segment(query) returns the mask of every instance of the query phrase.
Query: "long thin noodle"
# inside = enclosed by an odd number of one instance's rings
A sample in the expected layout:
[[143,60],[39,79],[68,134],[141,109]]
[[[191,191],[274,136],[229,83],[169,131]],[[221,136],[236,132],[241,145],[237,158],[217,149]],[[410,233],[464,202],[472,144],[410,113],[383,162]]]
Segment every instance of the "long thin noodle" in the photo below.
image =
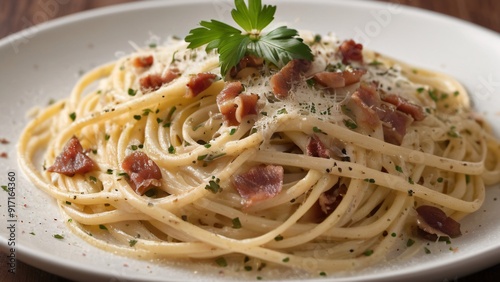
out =
[[[312,69],[343,71],[361,68],[368,72],[354,85],[332,90],[308,84],[313,73],[305,74],[305,81],[294,86],[289,97],[281,100],[274,97],[269,78],[278,71],[272,66],[242,69],[236,78],[219,79],[194,98],[186,95],[186,85],[195,74],[210,72],[220,76],[216,54],[186,49],[186,43],[172,39],[163,46],[141,49],[116,61],[96,68],[83,76],[67,99],[59,101],[43,110],[27,125],[20,138],[18,146],[19,164],[34,184],[56,200],[71,230],[90,243],[110,252],[144,258],[180,258],[205,259],[241,256],[251,260],[313,271],[335,272],[355,269],[376,263],[388,257],[391,249],[402,248],[401,256],[417,253],[415,247],[402,247],[407,239],[419,240],[413,231],[416,227],[416,207],[423,205],[437,206],[453,219],[459,220],[480,208],[485,198],[485,186],[500,182],[500,146],[486,122],[477,118],[472,112],[466,90],[455,80],[445,75],[419,69],[370,51],[363,51],[364,62],[347,65],[342,63],[338,51],[339,40],[326,35],[320,43],[305,37],[315,55]],[[377,84],[377,91],[396,94],[425,110],[426,119],[410,123],[400,145],[385,142],[381,125],[369,134],[347,122],[354,117],[341,108],[362,83]],[[234,176],[263,165],[281,166],[284,170],[283,184],[278,194],[251,204],[246,203],[234,182]],[[228,125],[219,111],[217,97],[227,84],[227,80],[241,80],[246,92],[258,95],[257,114],[245,116],[239,125]],[[144,152],[161,169],[161,184],[142,195],[132,188],[120,164],[134,151]],[[83,175],[67,176],[47,171],[72,136],[76,136],[97,168]],[[151,91],[141,88],[141,78],[157,74],[163,75],[174,68],[181,74],[176,78]],[[307,153],[311,136],[317,136],[339,154],[336,158],[317,157]],[[337,205],[329,213],[324,210],[324,195],[340,187],[346,188]],[[149,56],[155,61],[150,67],[134,66],[134,60]],[[218,191],[210,191],[211,181],[219,187]]]

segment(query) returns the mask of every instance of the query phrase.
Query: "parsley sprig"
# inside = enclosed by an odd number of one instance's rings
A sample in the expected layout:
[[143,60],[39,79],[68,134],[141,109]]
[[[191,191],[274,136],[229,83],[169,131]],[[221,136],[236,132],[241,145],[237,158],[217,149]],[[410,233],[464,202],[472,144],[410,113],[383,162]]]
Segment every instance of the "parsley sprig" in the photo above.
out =
[[302,39],[298,37],[298,32],[285,26],[279,27],[267,33],[263,33],[263,29],[267,27],[274,19],[274,15],[276,11],[276,6],[266,5],[262,6],[261,0],[248,0],[248,7],[243,0],[235,0],[235,8],[231,12],[232,17],[237,24],[244,30],[242,31],[225,23],[215,20],[199,22],[201,27],[192,29],[185,39],[189,43],[188,48],[197,48],[206,44],[206,50],[209,51],[216,49],[219,54],[219,60],[221,68],[221,74],[224,75],[242,59],[246,55],[251,55],[262,58],[267,62],[269,62],[281,68],[292,59],[303,59],[311,61],[313,57],[309,46],[304,43]]

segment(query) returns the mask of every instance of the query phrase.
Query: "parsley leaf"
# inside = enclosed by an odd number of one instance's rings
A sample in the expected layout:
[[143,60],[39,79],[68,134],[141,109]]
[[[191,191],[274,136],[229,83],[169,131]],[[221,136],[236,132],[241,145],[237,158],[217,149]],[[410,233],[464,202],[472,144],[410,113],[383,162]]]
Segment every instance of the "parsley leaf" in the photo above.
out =
[[282,67],[292,59],[303,59],[311,61],[313,58],[310,48],[298,36],[298,32],[285,26],[278,27],[266,34],[262,32],[274,19],[274,15],[276,11],[276,6],[266,5],[262,6],[261,0],[248,0],[248,7],[243,0],[234,0],[235,8],[231,12],[233,19],[244,31],[240,30],[217,20],[205,21],[200,22],[200,27],[192,29],[185,39],[189,43],[188,47],[193,49],[202,46],[206,44],[206,50],[209,51],[216,49],[219,54],[219,60],[221,68],[221,74],[224,75],[242,59],[246,55],[251,55],[262,58],[267,62]]

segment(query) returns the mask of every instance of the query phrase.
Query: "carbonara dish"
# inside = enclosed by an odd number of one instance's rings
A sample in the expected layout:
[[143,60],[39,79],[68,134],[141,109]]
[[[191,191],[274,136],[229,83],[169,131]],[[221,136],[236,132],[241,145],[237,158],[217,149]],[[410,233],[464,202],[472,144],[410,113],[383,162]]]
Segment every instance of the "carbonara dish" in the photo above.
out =
[[278,265],[319,273],[332,273],[365,267],[394,256],[403,257],[424,251],[423,244],[461,236],[460,220],[481,207],[485,197],[485,186],[500,182],[499,145],[487,123],[472,111],[467,92],[458,82],[446,75],[417,68],[368,50],[352,40],[340,40],[331,35],[305,33],[300,36],[311,49],[314,60],[293,59],[281,68],[252,55],[245,56],[225,75],[221,75],[217,53],[201,48],[190,49],[184,40],[171,38],[165,44],[140,48],[118,60],[98,67],[82,76],[68,98],[55,102],[39,112],[23,131],[18,144],[19,163],[30,180],[40,189],[55,199],[71,231],[91,244],[110,252],[142,259],[165,258],[205,261],[217,267],[235,264],[238,269],[255,270]]

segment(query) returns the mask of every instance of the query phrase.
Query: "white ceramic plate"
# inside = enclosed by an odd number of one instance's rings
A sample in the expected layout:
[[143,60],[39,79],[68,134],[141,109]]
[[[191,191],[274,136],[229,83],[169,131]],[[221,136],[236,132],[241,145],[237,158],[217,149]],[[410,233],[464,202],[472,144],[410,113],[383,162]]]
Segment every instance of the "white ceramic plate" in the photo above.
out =
[[[218,268],[160,262],[140,261],[107,253],[88,245],[67,230],[53,201],[26,180],[16,163],[15,144],[19,134],[26,122],[25,113],[34,106],[47,104],[50,99],[66,97],[80,73],[133,50],[129,40],[141,46],[173,34],[183,36],[201,20],[216,19],[228,22],[231,0],[203,1],[177,1],[150,1],[111,7],[78,14],[26,29],[0,41],[0,118],[1,124],[0,137],[9,140],[10,144],[0,144],[0,152],[8,152],[8,158],[0,158],[0,184],[5,185],[9,171],[16,173],[16,223],[15,238],[16,258],[42,269],[76,280],[219,280],[254,279],[258,276],[289,280],[299,278],[292,272],[274,276],[263,272],[237,273],[220,273]],[[313,30],[323,34],[333,30],[341,38],[353,38],[370,48],[420,66],[448,73],[459,79],[472,94],[475,107],[494,125],[496,133],[500,132],[500,71],[498,67],[500,60],[500,38],[498,34],[451,18],[419,10],[405,8],[399,5],[371,2],[313,0],[264,1],[278,6],[277,20],[297,29]],[[488,192],[485,206],[476,214],[467,218],[462,225],[466,235],[453,241],[452,247],[457,248],[458,252],[449,252],[449,245],[429,255],[422,255],[406,263],[396,262],[367,269],[347,277],[328,277],[320,279],[332,279],[373,281],[430,279],[434,280],[453,279],[500,262],[500,199],[500,187],[492,187]],[[0,248],[9,254],[8,240],[11,236],[8,226],[7,193],[0,191]],[[53,234],[64,234],[64,240],[53,239]],[[28,23],[37,20],[25,18]],[[40,8],[39,13],[49,13]]]

